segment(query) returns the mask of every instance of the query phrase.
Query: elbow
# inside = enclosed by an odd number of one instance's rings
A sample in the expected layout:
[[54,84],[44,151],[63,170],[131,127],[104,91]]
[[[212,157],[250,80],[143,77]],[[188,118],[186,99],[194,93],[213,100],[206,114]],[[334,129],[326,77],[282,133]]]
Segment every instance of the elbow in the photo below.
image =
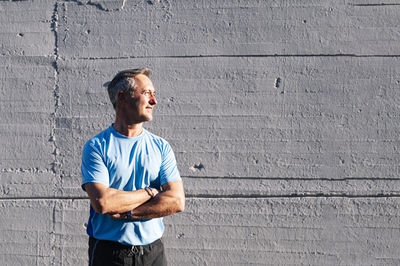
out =
[[183,195],[179,197],[177,197],[177,205],[176,203],[177,207],[176,212],[183,212],[185,208],[185,196]]
[[100,214],[107,214],[109,211],[106,206],[107,206],[106,200],[104,199],[96,199],[96,200],[92,202],[92,206],[95,211],[96,212]]
[[92,207],[95,212],[101,214],[107,214],[111,212],[110,208],[111,199],[114,190],[111,189],[103,185],[94,183],[85,183],[85,188],[88,194],[90,201]]

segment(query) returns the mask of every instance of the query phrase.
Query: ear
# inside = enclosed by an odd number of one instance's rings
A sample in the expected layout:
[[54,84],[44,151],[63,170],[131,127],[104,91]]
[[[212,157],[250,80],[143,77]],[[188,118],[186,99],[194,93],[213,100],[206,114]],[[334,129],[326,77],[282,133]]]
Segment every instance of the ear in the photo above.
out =
[[117,96],[117,105],[121,105],[119,104],[122,103],[124,100],[124,95],[125,97],[124,92],[120,91],[119,92]]

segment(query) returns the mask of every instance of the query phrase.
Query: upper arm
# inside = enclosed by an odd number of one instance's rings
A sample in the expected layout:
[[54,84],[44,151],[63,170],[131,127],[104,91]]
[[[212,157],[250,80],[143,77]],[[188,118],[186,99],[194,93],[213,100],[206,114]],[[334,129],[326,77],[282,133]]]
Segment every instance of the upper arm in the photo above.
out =
[[185,195],[182,180],[176,180],[178,181],[173,181],[166,183],[163,185],[162,186],[162,193],[166,193],[171,197],[172,197],[177,200],[176,201],[178,206],[179,211],[183,211],[183,210],[185,206]]
[[172,149],[170,145],[166,142],[163,148],[162,155],[162,162],[160,168],[160,182],[161,186],[162,186],[167,183],[175,181],[181,180],[181,177],[177,167],[175,156]]
[[107,168],[104,162],[101,154],[94,144],[89,142],[84,147],[82,153],[81,171],[82,177],[82,187],[85,191],[86,187],[85,184],[94,182],[95,183],[99,183],[108,186],[109,184],[109,173]]
[[179,194],[184,194],[184,190],[182,181],[180,180],[176,180],[178,181],[173,181],[166,183],[163,185],[162,186],[162,191],[171,191],[175,192]]
[[105,193],[108,188],[108,187],[104,185],[99,183],[95,183],[91,182],[92,183],[86,183],[83,185],[90,199],[99,199]]
[[103,206],[102,201],[101,201],[105,194],[106,194],[108,187],[104,185],[99,183],[95,183],[91,182],[92,183],[85,183],[83,186],[89,197],[91,204],[95,211],[99,213],[103,213]]

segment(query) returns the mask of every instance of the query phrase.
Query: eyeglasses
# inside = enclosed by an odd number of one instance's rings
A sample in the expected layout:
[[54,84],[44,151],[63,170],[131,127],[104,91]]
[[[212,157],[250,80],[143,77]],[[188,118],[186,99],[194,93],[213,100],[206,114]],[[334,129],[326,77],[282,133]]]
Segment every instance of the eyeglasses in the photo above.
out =
[[140,93],[147,96],[155,97],[156,95],[156,91],[154,90],[147,89],[145,90],[144,90]]

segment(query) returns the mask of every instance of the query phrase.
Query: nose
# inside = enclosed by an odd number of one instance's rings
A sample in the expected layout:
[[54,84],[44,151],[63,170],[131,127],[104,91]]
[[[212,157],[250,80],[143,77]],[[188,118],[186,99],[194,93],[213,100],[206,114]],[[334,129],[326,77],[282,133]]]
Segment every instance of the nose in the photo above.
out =
[[156,98],[154,94],[152,94],[150,100],[149,99],[149,104],[153,106],[157,104],[157,102]]

